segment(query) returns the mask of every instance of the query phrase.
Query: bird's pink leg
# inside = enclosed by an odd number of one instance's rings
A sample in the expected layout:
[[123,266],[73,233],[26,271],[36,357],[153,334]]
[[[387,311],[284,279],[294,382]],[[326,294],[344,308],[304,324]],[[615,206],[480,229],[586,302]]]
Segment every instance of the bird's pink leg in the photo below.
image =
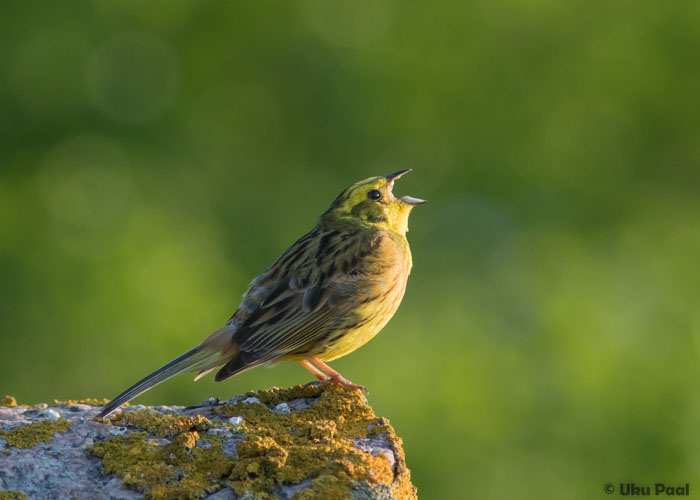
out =
[[[361,385],[354,384],[350,381],[346,379],[338,372],[333,369],[328,365],[314,356],[307,356],[306,359],[318,368],[317,372],[320,370],[326,377],[325,379],[321,379],[323,384],[332,383],[347,388],[347,389],[358,390],[368,393],[367,389]],[[310,369],[311,368],[304,365],[306,369]],[[312,373],[316,374],[313,370]]]
[[319,380],[324,381],[328,381],[330,377],[313,366],[309,361],[305,360],[300,360],[302,361],[298,361],[302,366],[316,376]]

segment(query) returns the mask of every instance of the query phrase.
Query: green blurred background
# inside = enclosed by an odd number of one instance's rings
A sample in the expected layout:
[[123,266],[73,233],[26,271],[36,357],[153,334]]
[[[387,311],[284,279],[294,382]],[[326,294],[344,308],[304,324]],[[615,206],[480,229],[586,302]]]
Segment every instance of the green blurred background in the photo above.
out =
[[[521,0],[429,3],[389,1],[224,2],[186,0],[99,2],[25,2],[1,6],[0,53],[0,390],[28,404],[55,398],[109,397],[200,341],[229,318],[249,282],[314,222],[342,188],[365,177],[413,167],[395,191],[431,200],[412,214],[410,238],[415,264],[402,307],[381,335],[359,351],[333,364],[348,378],[368,386],[375,411],[389,418],[404,440],[409,466],[422,499],[602,499],[605,482],[691,483],[691,492],[700,487],[700,398],[698,394],[700,334],[700,2]],[[308,382],[311,376],[296,364],[253,370],[221,384],[179,377],[136,400],[146,404],[193,404],[213,395],[225,398],[247,390]]]

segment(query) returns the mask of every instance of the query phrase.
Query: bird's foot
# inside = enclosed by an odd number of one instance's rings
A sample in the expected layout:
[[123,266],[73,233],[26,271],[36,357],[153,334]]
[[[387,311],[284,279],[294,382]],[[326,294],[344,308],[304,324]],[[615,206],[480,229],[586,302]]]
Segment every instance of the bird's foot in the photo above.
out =
[[345,378],[339,373],[323,362],[315,357],[309,356],[305,359],[298,362],[316,376],[320,380],[306,384],[321,387],[330,384],[337,385],[350,390],[357,390],[368,394],[369,392],[364,386],[355,384]]
[[314,382],[320,386],[332,384],[342,387],[349,390],[357,390],[369,394],[367,388],[361,385],[355,384],[350,381],[339,375],[337,376],[332,376],[327,380],[322,380]]

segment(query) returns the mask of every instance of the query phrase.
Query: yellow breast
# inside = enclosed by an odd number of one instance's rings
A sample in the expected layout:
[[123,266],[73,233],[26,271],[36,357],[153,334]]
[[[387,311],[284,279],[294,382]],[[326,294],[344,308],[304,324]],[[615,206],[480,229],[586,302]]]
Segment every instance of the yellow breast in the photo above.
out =
[[375,298],[359,305],[354,312],[353,321],[330,336],[323,344],[316,347],[314,355],[325,361],[330,361],[346,355],[362,346],[374,337],[387,323],[398,309],[405,291],[407,279],[411,269],[412,261],[408,243],[404,237],[393,233],[389,237],[384,239],[376,255],[378,272],[367,277],[368,297]]

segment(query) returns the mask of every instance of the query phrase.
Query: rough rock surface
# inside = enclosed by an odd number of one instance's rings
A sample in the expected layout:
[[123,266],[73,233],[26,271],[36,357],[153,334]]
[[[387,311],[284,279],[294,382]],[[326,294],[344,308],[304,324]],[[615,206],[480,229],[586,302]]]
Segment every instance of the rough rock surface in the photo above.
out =
[[94,419],[101,401],[57,402],[53,405],[14,406],[14,398],[4,397],[0,409],[0,498],[57,499],[191,499],[351,499],[415,499],[416,495],[405,461],[401,442],[386,419],[377,418],[361,394],[329,386],[321,388],[310,385],[283,389],[275,388],[242,395],[226,401],[211,399],[194,408],[128,406],[109,419]]

